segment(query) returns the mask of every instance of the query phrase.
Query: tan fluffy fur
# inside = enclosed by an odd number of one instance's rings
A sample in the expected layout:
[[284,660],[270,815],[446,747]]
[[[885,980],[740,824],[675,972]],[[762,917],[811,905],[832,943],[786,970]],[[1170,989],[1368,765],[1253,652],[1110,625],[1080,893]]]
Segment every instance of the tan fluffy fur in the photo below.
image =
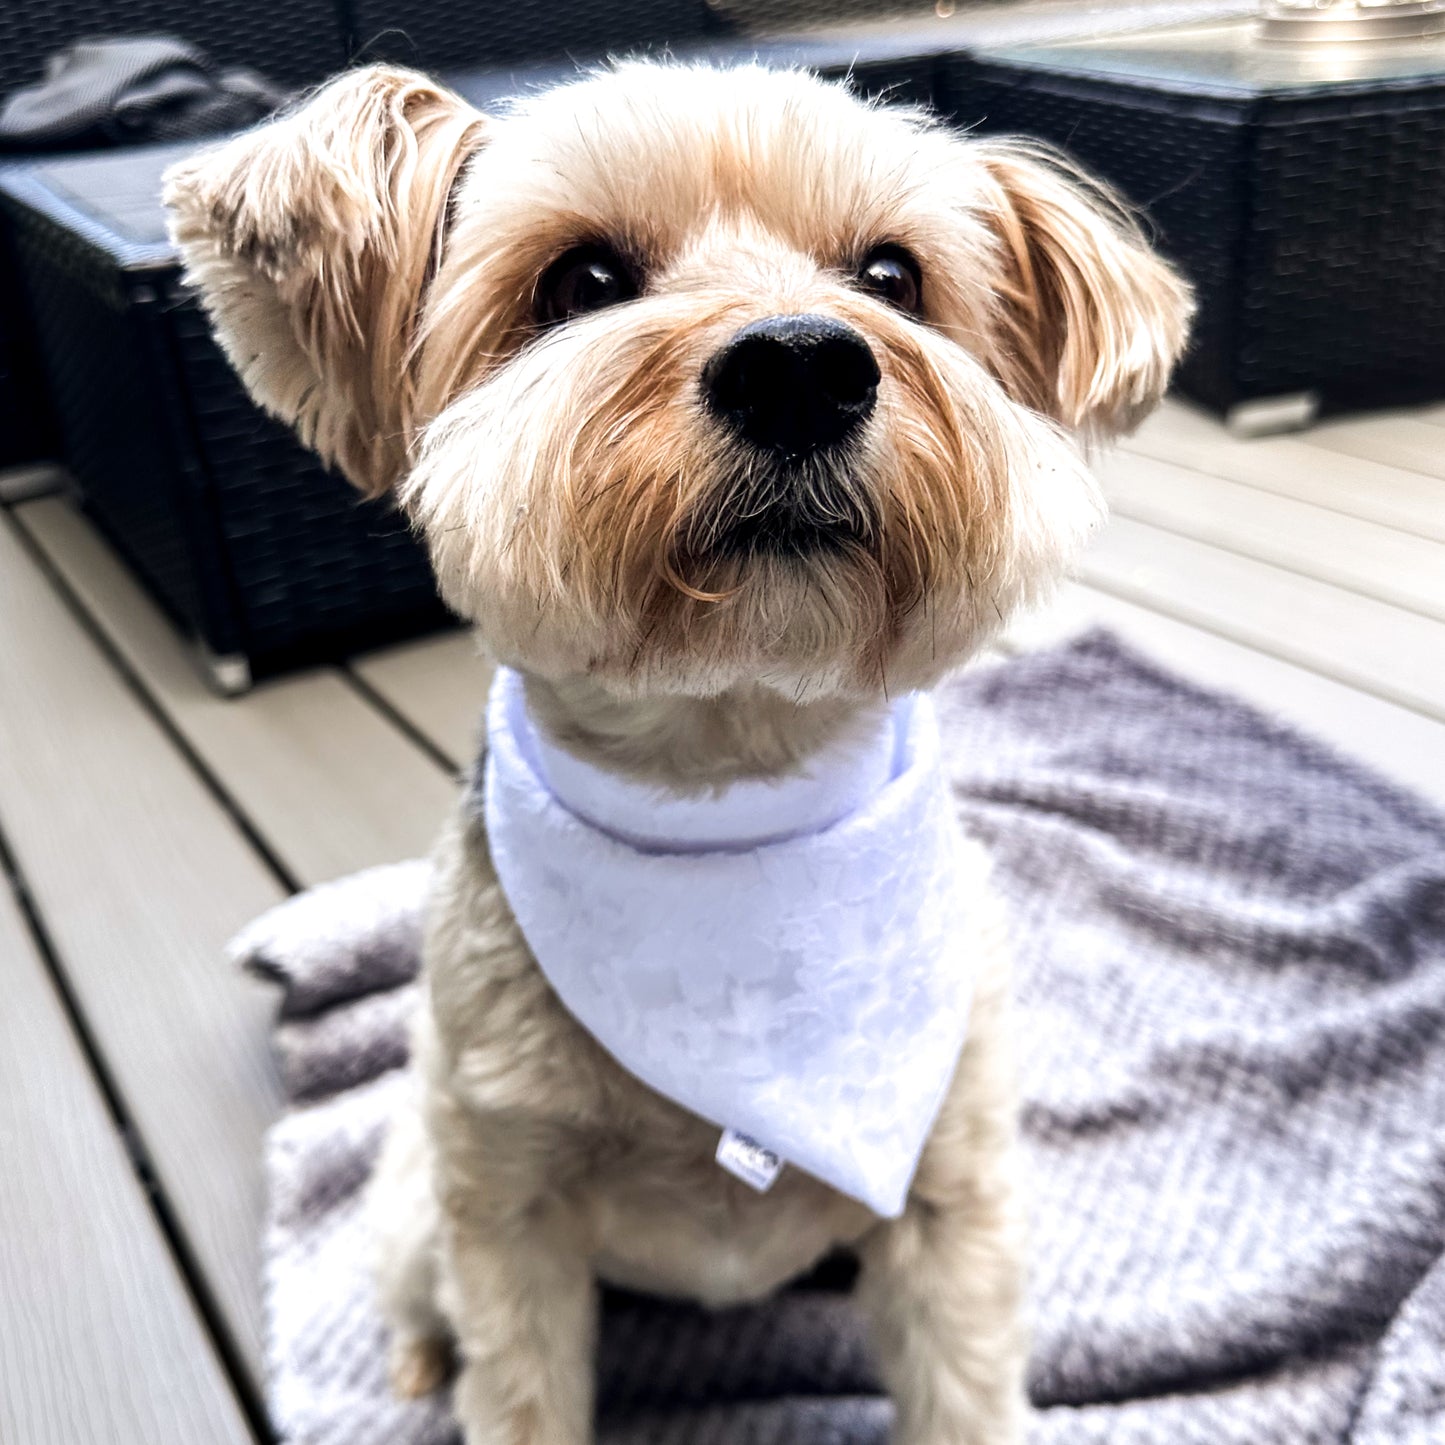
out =
[[[916,113],[878,109],[803,75],[627,64],[486,120],[422,77],[378,67],[341,78],[294,113],[174,171],[166,193],[191,277],[252,393],[369,493],[393,487],[429,544],[442,588],[494,656],[524,672],[534,714],[561,745],[611,768],[688,792],[795,770],[823,745],[864,726],[892,691],[931,686],[1051,583],[1098,518],[1101,506],[1075,443],[1132,425],[1160,396],[1188,322],[1188,293],[1107,195],[1027,145],[961,139]],[[392,1330],[393,1381],[404,1394],[435,1386],[454,1342],[461,1362],[455,1401],[469,1445],[578,1445],[589,1437],[597,1279],[725,1304],[766,1294],[841,1243],[862,1255],[861,1289],[905,1445],[1011,1445],[1022,1433],[1021,1257],[1005,946],[981,851],[968,853],[957,884],[969,895],[977,994],[969,1039],[901,1220],[886,1223],[795,1170],[759,1196],[714,1166],[716,1132],[628,1076],[565,1012],[528,953],[497,884],[480,828],[460,813],[444,837],[426,950],[427,1005],[417,1023],[417,1093],[394,1127],[374,1187],[380,1297]],[[758,480],[757,461],[702,406],[698,380],[708,360],[743,324],[775,313],[834,316],[864,336],[882,371],[876,413],[847,455],[808,463],[793,476],[849,522],[848,547],[818,555],[725,557],[712,545]],[[601,240],[632,259],[645,281],[636,301],[540,333],[532,321],[536,280],[568,246]],[[923,269],[923,315],[903,316],[850,282],[867,251],[884,242],[908,247]]]

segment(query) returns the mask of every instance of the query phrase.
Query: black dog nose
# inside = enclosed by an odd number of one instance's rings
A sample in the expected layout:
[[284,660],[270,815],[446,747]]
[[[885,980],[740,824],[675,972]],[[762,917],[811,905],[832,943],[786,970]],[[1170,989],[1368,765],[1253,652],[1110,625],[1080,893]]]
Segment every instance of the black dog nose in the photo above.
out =
[[709,404],[755,446],[796,460],[843,441],[867,419],[874,409],[880,372],[865,339],[846,324],[820,315],[802,314],[767,317],[743,328],[709,362],[702,377]]

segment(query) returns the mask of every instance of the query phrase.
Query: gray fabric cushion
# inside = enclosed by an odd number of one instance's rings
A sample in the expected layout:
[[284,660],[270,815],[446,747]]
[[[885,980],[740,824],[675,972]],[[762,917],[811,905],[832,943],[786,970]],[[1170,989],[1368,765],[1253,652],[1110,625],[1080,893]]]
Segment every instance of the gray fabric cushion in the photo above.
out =
[[79,40],[50,58],[43,81],[14,92],[0,107],[0,150],[31,151],[126,144],[203,136],[241,128],[265,117],[285,100],[285,94],[248,69],[219,70],[199,48],[167,35]]
[[[1034,1234],[1033,1445],[1426,1445],[1445,1436],[1445,819],[1373,775],[1232,700],[1188,686],[1101,636],[968,675],[946,689],[943,721],[965,823],[991,845],[1015,927]],[[344,882],[268,915],[239,942],[238,954],[282,983],[287,1001],[278,1041],[294,1105],[269,1143],[272,1214],[267,1243],[274,1411],[286,1438],[315,1445],[454,1441],[443,1400],[399,1407],[385,1397],[381,1330],[369,1303],[358,1198],[396,1088],[425,871],[409,864]],[[605,1437],[614,1442],[872,1445],[885,1439],[888,1419],[846,1291],[823,1279],[758,1308],[717,1314],[626,1297],[608,1299],[599,1370]]]

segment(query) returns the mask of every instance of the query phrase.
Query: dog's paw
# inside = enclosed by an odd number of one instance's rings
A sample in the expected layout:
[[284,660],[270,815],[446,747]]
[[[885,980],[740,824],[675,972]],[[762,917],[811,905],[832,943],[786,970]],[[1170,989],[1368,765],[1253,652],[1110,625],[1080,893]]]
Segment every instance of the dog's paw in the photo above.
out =
[[433,1337],[413,1337],[409,1338],[394,1338],[389,1349],[388,1370],[390,1385],[396,1397],[403,1400],[417,1399],[439,1388],[448,1378],[452,1369],[452,1350],[449,1340]]

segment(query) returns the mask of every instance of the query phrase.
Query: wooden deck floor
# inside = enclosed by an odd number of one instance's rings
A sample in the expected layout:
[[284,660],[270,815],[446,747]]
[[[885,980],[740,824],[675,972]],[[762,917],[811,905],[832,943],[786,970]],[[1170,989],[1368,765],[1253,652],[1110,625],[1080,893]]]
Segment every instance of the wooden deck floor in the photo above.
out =
[[[207,691],[183,644],[80,513],[53,496],[0,511],[0,864],[0,1139],[0,1440],[33,1445],[103,1442],[190,1445],[265,1439],[258,1252],[262,1135],[278,1104],[266,1037],[271,998],[226,965],[222,945],[244,921],[298,887],[426,850],[469,753],[486,675],[466,636],[441,636],[270,683],[233,702]],[[1445,803],[1445,408],[1333,423],[1297,437],[1245,442],[1174,403],[1099,467],[1117,516],[1055,608],[1014,628],[1008,648],[1045,645],[1089,624],[1106,624],[1187,675],[1239,692]]]

